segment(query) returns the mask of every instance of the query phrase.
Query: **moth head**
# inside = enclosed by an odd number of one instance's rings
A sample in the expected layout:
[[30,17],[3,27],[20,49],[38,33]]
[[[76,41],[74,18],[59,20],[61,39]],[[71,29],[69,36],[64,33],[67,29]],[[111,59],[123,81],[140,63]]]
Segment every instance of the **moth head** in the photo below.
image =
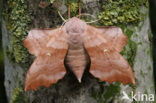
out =
[[86,27],[86,23],[79,19],[75,17],[72,18],[68,20],[70,21],[66,22],[65,27],[67,34],[70,33],[83,33],[85,31]]

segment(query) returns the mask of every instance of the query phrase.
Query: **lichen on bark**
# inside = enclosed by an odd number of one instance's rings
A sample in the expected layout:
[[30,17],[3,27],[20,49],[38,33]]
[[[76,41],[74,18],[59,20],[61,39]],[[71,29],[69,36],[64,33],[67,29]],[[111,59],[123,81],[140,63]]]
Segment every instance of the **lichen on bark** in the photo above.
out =
[[[138,55],[138,53],[137,52],[140,45],[142,46],[143,44],[142,40],[139,41],[134,39],[135,38],[139,38],[140,33],[142,28],[144,28],[144,21],[145,23],[147,16],[148,18],[148,11],[149,7],[148,0],[143,0],[139,1],[129,0],[123,1],[125,0],[116,0],[118,1],[112,0],[108,0],[104,2],[102,8],[103,6],[102,12],[101,10],[98,16],[99,20],[99,25],[104,25],[108,26],[115,25],[121,27],[125,35],[126,34],[128,37],[128,41],[126,45],[121,53],[128,61],[130,65],[133,69],[133,71],[136,71],[136,76],[138,73],[136,66],[136,55]],[[110,85],[109,89],[115,90],[112,95],[113,97],[114,92],[120,90],[120,92],[116,92],[116,96],[124,91],[126,91],[124,90],[122,85],[118,85],[114,84]],[[105,102],[107,103],[109,100],[109,98],[112,98],[111,96],[106,99],[103,97],[106,97],[103,95],[107,94],[106,90],[105,92],[99,92],[99,95],[101,96],[94,96],[96,100],[98,100],[99,102],[99,97],[103,96],[102,97],[99,103]],[[139,87],[129,84],[127,88],[130,90],[135,91],[137,91]],[[140,69],[140,73],[139,75],[141,75],[144,80],[146,78],[144,69]],[[114,85],[117,87],[114,89],[110,87]],[[151,33],[147,33],[150,34],[150,37],[148,38],[152,38]],[[152,65],[150,63],[150,65],[148,68],[150,67],[150,69]],[[148,92],[148,94],[150,90],[148,88]],[[150,47],[151,49],[151,45],[150,43]],[[143,91],[147,90],[147,89],[143,90]],[[147,10],[147,11],[145,10],[146,8]],[[149,49],[150,51],[152,50],[150,49]],[[112,93],[108,94],[111,95],[111,94]],[[150,55],[152,55],[151,53]],[[135,68],[134,66],[135,64]],[[141,79],[140,77],[139,79]]]
[[[149,73],[148,75],[151,80],[150,75],[153,69],[151,64],[148,56],[151,52],[151,49],[148,48],[149,43],[147,38],[144,32],[146,32],[146,28],[150,27],[145,27],[144,22],[148,20],[148,15],[144,15],[148,13],[148,0],[140,0],[136,2],[135,0],[116,0],[82,0],[82,12],[85,13],[87,12],[94,15],[99,21],[93,24],[97,26],[110,25],[116,25],[121,27],[123,31],[128,37],[128,44],[124,48],[122,54],[128,61],[131,66],[135,72],[138,85],[129,85],[124,86],[119,82],[111,84],[111,85],[105,82],[100,82],[89,74],[89,70],[86,70],[81,84],[77,82],[73,74],[69,70],[65,77],[56,84],[51,86],[50,88],[41,87],[40,86],[36,92],[29,91],[26,93],[23,92],[24,85],[25,72],[28,68],[25,69],[17,67],[17,64],[27,64],[30,55],[26,49],[23,45],[22,41],[25,37],[31,28],[50,28],[55,27],[62,24],[62,21],[57,12],[60,11],[63,17],[66,19],[68,18],[67,9],[67,0],[50,0],[51,4],[44,8],[39,7],[40,0],[32,1],[34,0],[28,0],[28,2],[24,0],[16,0],[18,1],[11,0],[7,0],[7,5],[4,12],[5,20],[7,24],[8,35],[11,36],[11,42],[7,46],[7,57],[10,58],[10,62],[14,61],[15,64],[11,67],[6,67],[6,76],[9,74],[10,76],[6,78],[7,89],[7,94],[11,97],[9,93],[12,92],[12,97],[11,101],[18,100],[20,99],[16,98],[14,100],[14,96],[18,95],[19,97],[23,97],[23,93],[27,96],[29,102],[38,103],[38,102],[43,103],[53,102],[58,103],[75,103],[79,102],[88,103],[103,103],[119,101],[122,91],[133,90],[137,90],[144,86],[142,91],[150,93],[154,88],[153,84],[148,86],[152,89],[148,89],[143,82],[151,81],[146,79],[147,71],[148,69]],[[76,16],[78,13],[78,0],[72,0],[71,11],[71,16]],[[13,76],[7,72],[8,70],[13,71]],[[145,60],[139,60],[139,58],[143,59],[142,55],[145,55]],[[83,20],[88,20],[88,17],[82,17]],[[146,67],[143,63],[145,62],[149,65]],[[17,86],[20,84],[16,82],[19,81],[23,85]],[[8,81],[10,81],[15,83],[9,84]],[[140,52],[144,53],[140,56]],[[144,35],[146,38],[144,41]],[[151,39],[153,37],[150,35]],[[144,65],[144,67],[140,66]],[[12,86],[11,88],[8,86]],[[142,47],[145,46],[146,48]],[[19,89],[12,89],[17,88]],[[33,61],[33,59],[30,60]]]
[[29,26],[31,20],[30,19],[30,13],[31,13],[29,9],[28,10],[27,2],[24,0],[15,0],[17,1],[11,0],[7,0],[6,4],[5,5],[6,8],[5,8],[3,13],[6,23],[7,28],[10,33],[10,34],[12,38],[12,41],[9,46],[8,44],[7,50],[7,54],[11,62],[12,61],[13,61],[21,65],[28,63],[29,59],[29,54],[27,50],[23,45],[23,43],[22,41],[25,37],[30,29]]
[[24,93],[23,89],[22,89],[19,87],[15,87],[13,92],[12,93],[12,98],[10,102],[11,103],[28,103],[28,100]]
[[98,16],[99,20],[100,19],[99,23],[101,23],[103,25],[114,25],[129,24],[127,25],[132,24],[137,24],[144,19],[145,15],[140,9],[140,7],[144,6],[148,7],[149,6],[148,1],[149,0],[141,0],[137,1],[133,0],[108,0],[104,2],[102,11]]

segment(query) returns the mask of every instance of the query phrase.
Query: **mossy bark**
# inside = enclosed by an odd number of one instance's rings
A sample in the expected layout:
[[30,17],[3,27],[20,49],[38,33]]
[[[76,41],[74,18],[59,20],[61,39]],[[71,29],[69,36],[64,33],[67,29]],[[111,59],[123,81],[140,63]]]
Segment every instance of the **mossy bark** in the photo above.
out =
[[[129,85],[124,86],[119,82],[111,84],[111,85],[106,82],[101,82],[93,77],[88,71],[89,67],[85,72],[81,84],[76,81],[76,79],[72,73],[68,71],[67,75],[61,80],[57,84],[51,85],[51,88],[39,87],[36,92],[33,91],[23,92],[25,75],[30,65],[34,61],[34,56],[30,55],[27,50],[23,45],[22,41],[25,37],[30,29],[35,28],[53,28],[61,25],[63,22],[59,15],[57,11],[60,11],[63,17],[67,18],[67,0],[56,0],[52,3],[49,2],[54,0],[44,1],[49,5],[45,8],[42,8],[39,6],[40,0],[7,0],[5,3],[5,7],[3,11],[2,27],[3,39],[3,46],[5,57],[5,84],[7,95],[8,100],[12,103],[99,103],[122,102],[125,100],[121,100],[122,96],[122,92],[125,91],[128,95],[132,91],[144,93],[149,94],[154,94],[154,88],[152,58],[152,35],[150,31],[149,19],[148,12],[148,0],[142,0],[137,2],[134,0],[129,0],[125,1],[119,0],[115,1],[109,0],[82,0],[82,13],[88,13],[94,16],[96,18],[92,18],[83,16],[82,18],[86,21],[91,21],[96,19],[100,20],[92,25],[102,26],[107,24],[107,26],[114,25],[120,26],[125,34],[128,35],[128,44],[126,45],[121,53],[128,61],[132,67],[134,71],[136,80],[136,85],[134,86],[129,84]],[[72,0],[71,13],[72,16],[76,16],[78,12],[77,0]]]

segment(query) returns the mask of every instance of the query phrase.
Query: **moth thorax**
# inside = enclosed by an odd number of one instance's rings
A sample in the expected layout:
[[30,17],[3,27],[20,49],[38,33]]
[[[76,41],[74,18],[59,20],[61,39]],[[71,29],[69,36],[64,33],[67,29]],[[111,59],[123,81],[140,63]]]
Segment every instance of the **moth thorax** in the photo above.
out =
[[68,33],[67,37],[68,39],[68,43],[74,45],[78,45],[82,44],[83,41],[81,40],[83,40],[82,35],[81,33]]
[[70,21],[66,22],[65,27],[67,34],[70,33],[80,33],[81,34],[85,31],[86,27],[86,23],[79,19],[75,17],[72,18],[68,20]]

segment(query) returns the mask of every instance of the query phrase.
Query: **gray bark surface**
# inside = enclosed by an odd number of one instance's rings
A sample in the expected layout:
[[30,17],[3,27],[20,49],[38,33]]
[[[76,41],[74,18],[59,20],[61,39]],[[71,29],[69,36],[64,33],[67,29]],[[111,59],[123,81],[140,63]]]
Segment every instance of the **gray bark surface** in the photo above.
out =
[[[138,43],[136,55],[134,61],[133,69],[135,74],[136,82],[136,86],[127,85],[125,86],[118,83],[114,83],[111,85],[105,82],[101,82],[88,73],[89,67],[85,72],[82,79],[82,83],[78,82],[72,72],[67,69],[68,72],[66,76],[56,84],[50,86],[50,88],[43,87],[39,87],[37,91],[32,91],[24,92],[24,83],[26,71],[27,71],[29,66],[21,66],[17,63],[10,60],[7,53],[7,47],[13,47],[12,40],[12,33],[7,28],[5,19],[2,19],[2,32],[3,46],[5,61],[5,85],[7,96],[8,101],[14,101],[11,99],[15,99],[14,94],[15,88],[20,88],[23,97],[24,94],[24,98],[27,103],[132,103],[126,99],[122,99],[124,90],[127,94],[130,94],[132,90],[136,93],[140,92],[148,94],[154,94],[153,68],[153,61],[149,52],[150,52],[151,46],[150,48],[151,43],[150,39],[150,30],[149,17],[150,16],[146,15],[144,20],[141,21],[138,26],[133,27],[132,25],[127,25],[126,29],[123,30],[124,34],[128,28],[133,31],[131,38],[134,41]],[[59,16],[56,10],[52,10],[51,8],[47,8],[43,9],[38,7],[40,0],[28,0],[29,7],[32,11],[31,18],[31,24],[28,26],[31,28],[50,28],[55,27],[62,24],[62,21]],[[102,5],[103,0],[99,1],[100,0],[83,0],[83,7],[82,11],[89,13],[96,16],[100,12]],[[60,11],[62,15],[67,17],[66,12],[67,14],[67,7],[65,4],[65,0],[59,0],[56,8]],[[148,8],[140,8],[146,14],[148,14]],[[128,58],[128,54],[123,54],[126,59]],[[130,49],[129,45],[126,45],[125,49]],[[32,63],[34,57],[29,57],[31,58],[30,62]],[[26,103],[24,102],[16,102],[19,103]]]

